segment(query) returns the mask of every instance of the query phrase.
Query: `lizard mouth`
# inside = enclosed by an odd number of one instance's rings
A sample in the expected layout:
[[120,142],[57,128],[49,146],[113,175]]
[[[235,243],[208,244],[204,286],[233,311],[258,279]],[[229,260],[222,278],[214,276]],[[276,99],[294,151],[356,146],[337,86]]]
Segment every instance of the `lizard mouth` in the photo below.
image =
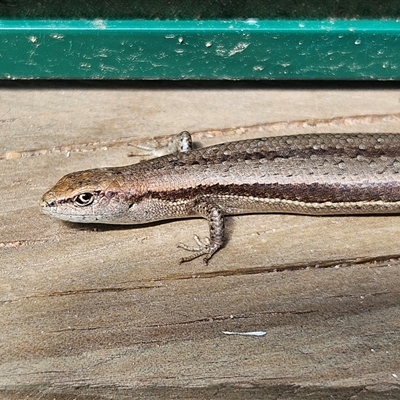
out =
[[54,208],[56,205],[56,201],[54,200],[52,201],[48,201],[42,198],[39,204],[40,204],[40,208],[41,207],[44,209]]

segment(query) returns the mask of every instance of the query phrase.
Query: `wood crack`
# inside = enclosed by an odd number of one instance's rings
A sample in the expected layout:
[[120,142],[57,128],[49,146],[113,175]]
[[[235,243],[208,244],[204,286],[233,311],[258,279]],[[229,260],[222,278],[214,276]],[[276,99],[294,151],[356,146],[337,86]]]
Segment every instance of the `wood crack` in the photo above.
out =
[[63,291],[54,292],[43,294],[37,294],[24,297],[28,299],[32,298],[51,297],[58,297],[74,295],[78,295],[96,293],[122,292],[135,290],[150,289],[159,288],[163,285],[136,285],[138,286],[126,287],[114,287],[92,288],[82,289]]
[[[61,291],[25,296],[24,299],[58,297],[67,296],[93,294],[113,293],[129,291],[155,289],[164,287],[164,285],[156,283],[184,280],[201,279],[206,279],[222,277],[241,276],[290,271],[304,270],[312,268],[346,268],[354,265],[373,264],[369,267],[378,268],[387,266],[393,262],[399,264],[400,254],[389,255],[374,257],[362,257],[350,259],[349,258],[332,260],[321,262],[316,262],[300,264],[286,264],[279,266],[275,266],[243,268],[231,270],[211,271],[200,272],[193,274],[173,274],[155,279],[142,280],[139,284],[127,287],[113,287],[91,288]],[[20,301],[20,298],[10,300],[2,300],[0,303],[10,303]],[[385,292],[371,294],[375,296],[388,294]]]
[[386,266],[391,262],[399,262],[400,254],[395,254],[393,255],[389,255],[374,257],[364,257],[330,260],[319,262],[309,262],[302,264],[284,264],[280,266],[270,267],[272,266],[243,268],[229,270],[211,271],[200,272],[193,274],[173,274],[154,280],[155,282],[162,281],[168,281],[192,279],[208,279],[218,277],[224,277],[242,275],[251,275],[267,273],[273,273],[287,271],[305,270],[311,268],[339,268],[348,267],[352,265],[373,264],[373,267],[379,267]]
[[17,248],[23,246],[27,246],[31,245],[40,244],[48,242],[47,240],[43,240],[23,239],[19,239],[21,240],[10,241],[6,241],[0,242],[0,249],[3,248]]
[[[313,118],[289,121],[278,121],[239,127],[200,131],[192,133],[192,137],[197,140],[203,138],[226,136],[241,134],[242,135],[256,131],[262,136],[262,132],[271,132],[278,133],[283,130],[290,128],[320,127],[365,125],[366,124],[395,122],[400,119],[400,113],[395,113],[391,114],[379,114],[357,115],[344,116],[329,118]],[[138,140],[136,136],[130,136],[108,141],[97,141],[59,146],[24,150],[25,151],[10,150],[0,155],[0,160],[14,159],[14,158],[39,156],[56,153],[64,153],[68,156],[70,153],[91,152],[113,148],[117,148],[132,145],[141,149],[143,140]],[[164,136],[153,140],[157,143],[162,142],[167,142],[170,136]]]

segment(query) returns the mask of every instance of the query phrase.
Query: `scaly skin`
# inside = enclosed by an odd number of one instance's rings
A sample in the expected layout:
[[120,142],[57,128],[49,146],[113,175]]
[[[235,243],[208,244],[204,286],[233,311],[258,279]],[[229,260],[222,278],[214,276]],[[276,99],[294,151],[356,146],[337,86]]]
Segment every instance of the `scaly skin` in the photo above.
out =
[[313,134],[309,135],[285,136],[232,142],[182,153],[169,155],[123,167],[94,169],[72,173],[65,176],[51,189],[42,196],[41,206],[46,214],[68,221],[88,223],[139,224],[168,219],[191,217],[205,217],[210,223],[210,240],[206,243],[200,243],[194,254],[180,261],[188,261],[204,254],[205,264],[223,245],[223,215],[278,212],[318,215],[400,213],[400,134]]

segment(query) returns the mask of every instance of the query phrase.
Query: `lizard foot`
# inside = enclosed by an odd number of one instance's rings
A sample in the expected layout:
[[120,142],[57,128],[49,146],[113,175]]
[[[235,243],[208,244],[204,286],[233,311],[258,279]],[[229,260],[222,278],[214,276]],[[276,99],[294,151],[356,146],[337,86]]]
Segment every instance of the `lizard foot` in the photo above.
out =
[[194,235],[194,239],[197,245],[196,247],[192,247],[187,245],[183,243],[178,243],[178,248],[181,248],[185,250],[193,252],[193,254],[189,256],[180,259],[180,263],[188,262],[193,260],[206,254],[206,256],[203,260],[204,264],[207,265],[209,260],[215,252],[216,250],[213,251],[212,247],[210,244],[210,239],[205,237],[202,241],[197,235]]

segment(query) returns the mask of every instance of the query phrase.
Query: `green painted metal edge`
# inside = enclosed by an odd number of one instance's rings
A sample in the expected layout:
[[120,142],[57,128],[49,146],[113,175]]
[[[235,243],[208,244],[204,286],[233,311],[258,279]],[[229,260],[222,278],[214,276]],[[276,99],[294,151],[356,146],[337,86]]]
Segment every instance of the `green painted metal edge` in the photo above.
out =
[[382,20],[253,20],[204,21],[94,20],[0,20],[0,79],[369,79],[392,80],[400,78],[400,21]]

